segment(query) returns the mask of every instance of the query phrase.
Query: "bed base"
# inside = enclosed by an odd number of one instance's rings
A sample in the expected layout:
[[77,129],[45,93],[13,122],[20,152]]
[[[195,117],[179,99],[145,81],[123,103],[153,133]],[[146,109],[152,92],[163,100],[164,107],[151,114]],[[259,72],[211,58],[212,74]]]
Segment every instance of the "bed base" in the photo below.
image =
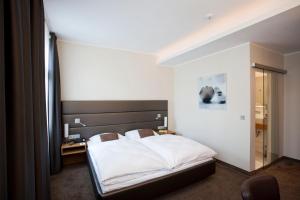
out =
[[144,200],[151,199],[178,189],[195,182],[203,179],[215,173],[215,166],[216,161],[212,160],[172,174],[167,175],[144,182],[131,186],[103,194],[93,166],[91,158],[88,152],[87,153],[89,170],[91,178],[95,193],[97,199],[104,200],[123,200],[142,199]]

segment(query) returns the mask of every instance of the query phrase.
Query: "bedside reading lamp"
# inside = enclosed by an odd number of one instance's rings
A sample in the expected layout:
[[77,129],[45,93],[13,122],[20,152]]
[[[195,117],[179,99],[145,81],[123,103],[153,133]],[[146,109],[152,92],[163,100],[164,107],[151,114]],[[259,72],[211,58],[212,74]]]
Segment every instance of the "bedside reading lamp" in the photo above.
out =
[[[164,117],[164,125],[162,126],[158,126],[157,129],[160,130],[166,130],[168,126],[168,117]],[[162,119],[162,114],[157,114],[156,118],[155,119],[155,120],[159,120]]]
[[83,126],[84,127],[86,127],[86,124],[81,123],[81,122],[80,118],[75,118],[75,124],[79,124]]
[[167,130],[168,124],[168,117],[166,117],[168,116],[164,117],[164,126]]
[[[80,134],[73,134],[69,135],[69,124],[68,123],[64,124],[64,133],[65,143],[69,143],[71,139],[71,142],[81,141],[85,141],[85,139],[81,139],[80,136]],[[74,124],[79,124],[84,127],[85,127],[88,125],[81,123],[80,118],[75,118],[74,122],[76,123]]]
[[155,120],[159,120],[163,117],[162,116],[161,114],[157,114]]
[[65,143],[69,142],[68,141],[69,135],[69,124],[67,123],[65,124],[64,125],[64,133]]

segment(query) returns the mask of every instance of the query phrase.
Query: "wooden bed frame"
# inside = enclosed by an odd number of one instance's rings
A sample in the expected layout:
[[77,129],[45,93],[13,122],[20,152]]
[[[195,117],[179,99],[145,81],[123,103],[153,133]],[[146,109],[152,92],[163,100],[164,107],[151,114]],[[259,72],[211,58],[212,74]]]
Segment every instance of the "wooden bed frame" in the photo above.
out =
[[[70,127],[70,135],[80,133],[82,137],[87,139],[96,134],[107,132],[118,132],[122,134],[130,130],[144,128],[149,128],[155,130],[159,126],[163,125],[163,117],[168,116],[168,100],[151,100],[141,101],[127,100],[125,101],[62,101],[62,123],[68,123]],[[215,173],[215,159],[174,173],[146,181],[141,183],[117,190],[111,192],[103,193],[97,178],[93,164],[87,149],[88,164],[91,178],[97,199],[110,200],[119,199],[117,200],[147,199],[151,199],[158,196],[175,190],[194,182],[205,178]],[[86,124],[86,128],[73,123],[75,118],[80,118],[82,123]],[[160,119],[156,119],[158,114],[162,116]]]

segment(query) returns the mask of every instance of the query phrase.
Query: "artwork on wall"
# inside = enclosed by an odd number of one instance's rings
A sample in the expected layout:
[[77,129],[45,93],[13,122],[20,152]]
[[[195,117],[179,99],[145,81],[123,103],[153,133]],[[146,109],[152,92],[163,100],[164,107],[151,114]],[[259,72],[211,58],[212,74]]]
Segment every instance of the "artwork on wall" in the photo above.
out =
[[211,76],[201,77],[198,80],[198,85],[199,107],[205,109],[226,109],[227,99],[227,78],[226,74],[222,73],[223,74],[216,74]]

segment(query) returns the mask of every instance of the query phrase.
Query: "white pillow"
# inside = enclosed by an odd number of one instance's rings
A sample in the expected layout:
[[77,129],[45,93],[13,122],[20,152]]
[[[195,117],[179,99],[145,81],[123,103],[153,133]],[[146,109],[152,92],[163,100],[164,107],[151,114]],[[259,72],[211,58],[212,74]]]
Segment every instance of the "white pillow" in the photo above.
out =
[[[125,136],[130,139],[137,140],[141,139],[141,137],[140,137],[138,129],[134,130],[133,130],[125,132]],[[156,136],[160,135],[154,131],[153,132],[155,136]]]
[[[100,136],[100,135],[105,134],[110,134],[108,133],[99,133],[101,134],[97,134],[89,138],[89,141],[94,142],[102,142]],[[118,133],[118,137],[119,139],[123,139],[126,137]]]

